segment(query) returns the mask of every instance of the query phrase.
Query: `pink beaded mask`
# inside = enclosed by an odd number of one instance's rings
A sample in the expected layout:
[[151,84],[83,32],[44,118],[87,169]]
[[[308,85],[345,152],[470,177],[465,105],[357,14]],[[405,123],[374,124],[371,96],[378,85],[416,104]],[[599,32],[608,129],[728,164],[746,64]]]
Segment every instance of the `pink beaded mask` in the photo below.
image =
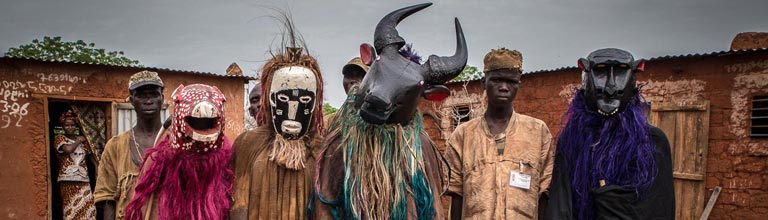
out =
[[224,102],[227,100],[218,88],[202,84],[193,84],[188,86],[180,85],[176,90],[172,96],[175,104],[171,129],[172,139],[172,148],[201,153],[212,151],[217,149],[221,144],[223,140],[224,116]]

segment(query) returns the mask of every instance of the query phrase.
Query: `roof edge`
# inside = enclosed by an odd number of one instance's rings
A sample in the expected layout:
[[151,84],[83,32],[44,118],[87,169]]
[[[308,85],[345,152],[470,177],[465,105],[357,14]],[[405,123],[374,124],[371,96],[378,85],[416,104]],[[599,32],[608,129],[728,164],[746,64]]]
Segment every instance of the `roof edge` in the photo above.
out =
[[[650,61],[656,61],[673,59],[684,58],[706,57],[713,56],[717,56],[732,55],[748,53],[755,52],[761,52],[768,51],[768,48],[753,48],[751,49],[729,50],[711,52],[707,53],[684,54],[678,55],[672,55],[660,56],[649,58],[643,60]],[[568,66],[552,69],[546,69],[524,72],[523,75],[541,74],[545,73],[568,70],[577,69],[579,68],[575,66]],[[479,81],[481,79],[473,79],[471,80],[451,80],[446,84],[462,83],[475,81]]]
[[53,63],[67,64],[86,65],[106,67],[111,67],[128,68],[145,70],[156,71],[160,71],[175,72],[191,74],[200,75],[229,78],[239,78],[245,80],[256,80],[256,78],[254,77],[242,75],[228,75],[216,73],[188,70],[183,70],[166,68],[154,67],[144,67],[132,65],[117,65],[109,64],[93,63],[72,61],[62,60],[49,60],[30,58],[25,57],[5,56],[0,56],[0,59],[11,60],[19,60],[40,62]]

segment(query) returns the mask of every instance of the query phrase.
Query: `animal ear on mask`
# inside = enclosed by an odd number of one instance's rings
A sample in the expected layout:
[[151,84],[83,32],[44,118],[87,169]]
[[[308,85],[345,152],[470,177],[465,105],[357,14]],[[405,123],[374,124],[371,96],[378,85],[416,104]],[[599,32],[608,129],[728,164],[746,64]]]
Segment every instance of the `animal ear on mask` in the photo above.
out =
[[634,71],[639,72],[644,72],[645,65],[645,61],[643,60],[637,60],[632,63],[632,68],[633,66]]
[[360,45],[360,55],[361,59],[365,65],[369,66],[372,65],[372,64],[375,59],[377,55],[375,49],[370,44],[364,43]]
[[588,60],[584,58],[580,58],[577,62],[578,67],[583,71],[586,72],[590,70],[590,64],[589,60]]
[[181,83],[173,92],[171,96],[173,97],[174,102],[178,102],[181,101],[182,97],[180,93],[182,92],[180,92],[184,87],[183,83],[182,85]]
[[446,86],[442,85],[431,85],[427,88],[426,88],[422,95],[424,98],[430,101],[437,102],[441,102],[445,99],[450,96],[450,91]]

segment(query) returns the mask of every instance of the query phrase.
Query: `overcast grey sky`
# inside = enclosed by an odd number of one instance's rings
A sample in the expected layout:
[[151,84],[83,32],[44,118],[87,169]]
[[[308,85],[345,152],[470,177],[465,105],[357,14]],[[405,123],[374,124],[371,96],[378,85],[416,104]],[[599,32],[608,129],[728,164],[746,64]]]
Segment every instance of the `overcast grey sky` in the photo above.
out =
[[[61,36],[66,40],[83,40],[109,50],[123,50],[127,57],[138,60],[146,66],[223,73],[230,63],[237,62],[247,74],[254,75],[269,55],[269,47],[275,44],[279,27],[275,21],[264,16],[269,13],[261,6],[265,5],[291,9],[297,27],[304,37],[312,54],[318,59],[326,82],[326,101],[338,107],[343,98],[340,69],[351,58],[358,55],[358,45],[363,42],[372,42],[374,26],[383,15],[398,8],[422,2],[401,0],[347,1],[341,0],[307,1],[199,0],[44,0],[0,0],[0,52],[45,36]],[[577,59],[598,48],[617,47],[629,50],[638,58],[727,50],[736,33],[748,31],[768,31],[768,0],[498,0],[494,1],[440,0],[430,7],[406,19],[398,28],[401,34],[421,55],[451,55],[456,45],[452,17],[458,17],[464,29],[469,49],[469,64],[482,68],[482,57],[490,50],[501,46],[519,50],[524,54],[524,70],[529,71],[575,65]]]

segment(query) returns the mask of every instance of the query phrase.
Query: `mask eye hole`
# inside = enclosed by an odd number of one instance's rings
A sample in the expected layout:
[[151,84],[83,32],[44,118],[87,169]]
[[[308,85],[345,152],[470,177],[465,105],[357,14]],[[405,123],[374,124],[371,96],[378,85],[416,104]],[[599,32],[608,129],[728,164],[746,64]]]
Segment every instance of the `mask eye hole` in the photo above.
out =
[[300,102],[305,104],[309,103],[312,99],[312,97],[308,96],[301,96],[299,99]]
[[278,100],[279,100],[283,102],[287,102],[291,99],[286,95],[282,94],[278,94],[277,96]]
[[593,70],[593,74],[598,75],[596,76],[601,76],[606,74],[607,70],[607,65],[605,64],[597,64],[591,69]]

